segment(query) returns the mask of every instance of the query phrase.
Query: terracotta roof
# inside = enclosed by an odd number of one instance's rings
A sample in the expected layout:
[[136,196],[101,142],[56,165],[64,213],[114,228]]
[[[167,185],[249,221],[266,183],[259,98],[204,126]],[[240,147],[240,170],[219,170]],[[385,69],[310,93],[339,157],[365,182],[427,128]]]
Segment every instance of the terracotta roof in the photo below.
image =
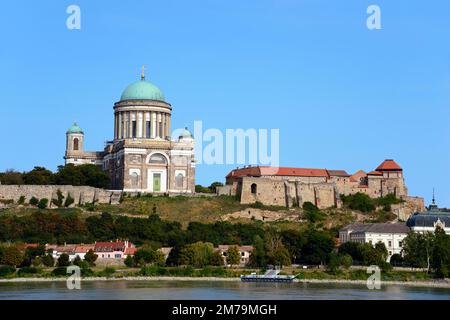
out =
[[95,249],[95,245],[93,244],[89,245],[81,245],[76,247],[75,249],[75,253],[86,253],[90,250],[94,250]]
[[130,248],[126,248],[124,254],[127,255],[134,255],[138,249],[134,247]]
[[[227,176],[227,178],[234,177],[238,178],[248,176],[252,177],[269,176],[294,176],[317,177],[328,177],[329,175],[327,169],[301,168],[279,167],[261,166],[259,167],[249,167],[240,169],[236,169],[230,172]],[[346,172],[340,170],[338,172]]]
[[368,173],[366,174],[368,175],[383,175],[383,173],[379,171],[372,171]]
[[402,170],[402,169],[395,161],[391,159],[388,159],[386,160],[378,166],[376,170],[378,171],[391,170]]
[[346,177],[350,177],[350,175],[344,170],[327,170],[330,177],[331,176]]
[[106,252],[119,251],[123,251],[127,248],[125,248],[125,243],[121,241],[116,241],[118,242],[97,242],[95,245],[95,252]]

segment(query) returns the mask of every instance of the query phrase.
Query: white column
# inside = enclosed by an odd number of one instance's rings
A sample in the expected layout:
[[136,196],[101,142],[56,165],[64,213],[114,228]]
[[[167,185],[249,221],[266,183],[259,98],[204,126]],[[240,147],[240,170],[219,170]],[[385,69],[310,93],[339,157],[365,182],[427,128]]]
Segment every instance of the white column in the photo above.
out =
[[152,133],[151,137],[152,139],[156,138],[156,123],[157,121],[156,114],[157,113],[153,112],[151,114],[152,127],[151,129]]
[[143,116],[142,112],[138,112],[136,117],[137,125],[137,138],[142,138],[143,136],[143,127],[142,122]]

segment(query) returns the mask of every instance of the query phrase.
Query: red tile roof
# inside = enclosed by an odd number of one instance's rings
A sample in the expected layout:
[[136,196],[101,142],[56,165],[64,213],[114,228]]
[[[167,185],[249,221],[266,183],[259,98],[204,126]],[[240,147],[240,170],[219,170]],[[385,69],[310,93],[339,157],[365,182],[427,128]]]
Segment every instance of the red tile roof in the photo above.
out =
[[387,171],[394,170],[402,170],[402,169],[395,161],[391,159],[387,159],[381,164],[377,167],[376,171],[380,171],[389,170]]
[[383,173],[379,171],[372,171],[368,173],[366,174],[368,175],[383,175]]
[[344,170],[327,170],[330,177],[331,176],[346,177],[350,177],[350,175]]
[[281,167],[260,166],[258,167],[251,167],[232,170],[227,176],[227,178],[234,177],[238,178],[248,176],[252,177],[269,176],[294,176],[317,177],[329,177],[328,171],[325,169],[299,168]]

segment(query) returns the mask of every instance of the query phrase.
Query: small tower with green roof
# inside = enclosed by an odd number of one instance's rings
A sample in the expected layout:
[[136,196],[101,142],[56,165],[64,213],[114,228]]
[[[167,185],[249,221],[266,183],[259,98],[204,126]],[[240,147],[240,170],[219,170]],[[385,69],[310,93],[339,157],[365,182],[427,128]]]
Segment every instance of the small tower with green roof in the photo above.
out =
[[84,140],[84,133],[82,129],[78,126],[76,122],[67,130],[66,135],[66,156],[68,152],[72,153],[83,152]]

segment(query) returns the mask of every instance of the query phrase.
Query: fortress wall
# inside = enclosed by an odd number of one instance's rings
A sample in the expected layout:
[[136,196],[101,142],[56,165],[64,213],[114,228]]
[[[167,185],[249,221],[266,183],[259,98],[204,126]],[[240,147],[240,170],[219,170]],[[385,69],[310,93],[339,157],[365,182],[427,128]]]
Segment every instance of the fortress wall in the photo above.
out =
[[[286,206],[286,193],[284,181],[279,181],[270,179],[260,178],[256,178],[244,177],[242,180],[241,203],[244,204],[250,204],[254,203],[258,201],[266,205],[282,206]],[[252,195],[251,191],[251,186],[254,182],[257,186],[257,193]]]
[[112,191],[86,186],[74,186],[66,185],[62,186],[54,185],[0,185],[0,199],[7,200],[13,200],[16,204],[23,195],[25,198],[25,203],[28,203],[32,197],[39,199],[47,198],[49,201],[49,207],[55,207],[51,202],[51,199],[57,199],[57,191],[60,190],[64,197],[64,202],[69,194],[74,199],[74,203],[72,206],[94,202],[111,204],[111,197],[114,193]]

